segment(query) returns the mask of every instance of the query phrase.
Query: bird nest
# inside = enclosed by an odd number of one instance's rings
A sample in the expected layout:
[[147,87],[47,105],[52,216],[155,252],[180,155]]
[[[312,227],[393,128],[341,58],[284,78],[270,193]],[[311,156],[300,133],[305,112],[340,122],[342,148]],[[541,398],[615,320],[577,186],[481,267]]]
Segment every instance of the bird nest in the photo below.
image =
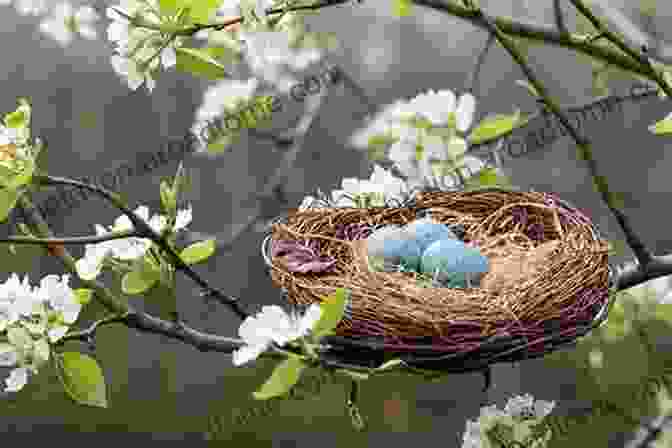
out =
[[[562,347],[574,345],[576,340],[603,322],[608,312],[612,272],[608,262],[608,242],[599,237],[597,229],[584,214],[553,194],[496,187],[469,191],[422,191],[402,207],[346,208],[311,208],[294,211],[273,226],[262,248],[273,282],[282,288],[286,301],[300,308],[319,301],[341,287],[351,291],[345,316],[336,329],[336,334],[324,339],[329,349],[324,355],[350,364],[373,366],[392,358],[400,358],[410,365],[434,370],[464,372],[486,369],[490,364],[538,357]],[[373,272],[367,262],[365,240],[375,229],[388,224],[405,225],[428,211],[434,220],[461,230],[463,242],[477,247],[489,259],[490,269],[477,288],[442,288],[423,283],[416,272]],[[294,267],[281,249],[288,244],[299,244],[315,258],[300,268]],[[321,267],[314,273],[308,266]]]

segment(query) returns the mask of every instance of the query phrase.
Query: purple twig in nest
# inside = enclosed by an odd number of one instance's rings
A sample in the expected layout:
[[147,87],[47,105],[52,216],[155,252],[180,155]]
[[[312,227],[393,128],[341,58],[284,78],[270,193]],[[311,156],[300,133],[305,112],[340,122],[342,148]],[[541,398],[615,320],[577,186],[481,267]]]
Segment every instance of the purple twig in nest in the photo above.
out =
[[517,224],[522,224],[523,227],[526,227],[528,222],[528,215],[527,210],[523,207],[515,207],[512,212],[513,216],[514,223]]
[[285,256],[286,265],[288,270],[292,272],[304,273],[311,272],[319,273],[324,272],[332,268],[336,261],[333,257],[324,257],[320,256],[317,250],[317,242],[313,240],[306,245],[302,244],[297,241],[287,240],[280,240],[273,243],[272,254],[273,258],[281,256]]
[[526,233],[528,237],[534,240],[539,241],[543,241],[544,237],[544,228],[542,224],[540,223],[534,223],[527,228],[527,232]]
[[362,223],[349,223],[351,224],[341,225],[337,226],[337,230],[335,236],[335,238],[346,240],[354,240],[365,239],[371,234],[372,230],[370,226],[366,224]]

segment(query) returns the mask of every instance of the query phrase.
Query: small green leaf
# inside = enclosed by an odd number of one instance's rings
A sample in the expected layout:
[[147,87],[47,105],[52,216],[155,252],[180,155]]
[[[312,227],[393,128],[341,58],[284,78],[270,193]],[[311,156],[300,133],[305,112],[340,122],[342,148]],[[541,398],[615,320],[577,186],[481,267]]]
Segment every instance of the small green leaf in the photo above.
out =
[[180,256],[186,264],[191,265],[201,262],[212,256],[214,254],[216,247],[216,239],[211,239],[209,240],[199,241],[187,247],[181,252]]
[[655,306],[654,316],[659,319],[664,321],[672,325],[672,303],[657,303]]
[[91,300],[93,294],[93,290],[84,288],[79,288],[81,289],[77,289],[73,290],[75,297],[76,301],[82,305],[84,305],[88,304]]
[[0,189],[0,222],[4,222],[8,217],[10,213],[15,206],[19,198],[19,194],[17,190],[5,188],[6,189]]
[[59,358],[59,376],[66,392],[74,401],[80,404],[91,406],[107,408],[108,404],[106,394],[106,388],[105,381],[102,370],[96,361],[87,355],[76,352],[65,352],[65,353],[55,355]]
[[33,354],[37,365],[41,365],[49,360],[50,353],[50,349],[49,344],[45,338],[35,341]]
[[416,159],[417,161],[421,161],[423,157],[424,153],[424,148],[422,145],[418,144],[417,146],[416,144]]
[[23,128],[29,126],[31,112],[31,108],[28,102],[24,98],[20,98],[18,102],[20,104],[17,109],[13,112],[9,113],[4,116],[4,122],[6,127],[11,128]]
[[511,186],[511,181],[505,176],[498,174],[496,167],[489,167],[481,170],[474,176],[466,181],[467,186],[473,188],[496,186]]
[[411,8],[412,4],[411,0],[393,0],[394,4],[394,12],[395,16],[400,17],[409,16],[411,13]]
[[471,144],[479,144],[484,141],[494,140],[499,136],[508,132],[515,128],[520,123],[520,111],[516,110],[515,114],[498,114],[493,117],[483,119],[475,129],[470,134],[468,138]]
[[194,48],[179,47],[175,49],[177,58],[176,69],[183,72],[190,73],[194,75],[204,77],[211,80],[217,80],[231,76],[224,67],[209,54],[207,50]]
[[159,268],[152,263],[147,257],[149,255],[145,255],[142,259],[134,264],[134,270],[125,274],[122,280],[122,290],[124,294],[131,295],[135,295],[140,294],[148,290],[152,287],[159,281],[161,274]]
[[312,330],[312,334],[318,338],[333,333],[333,331],[341,320],[345,311],[345,308],[347,300],[350,296],[350,291],[339,287],[335,293],[328,297],[320,304],[322,311],[320,318],[315,324]]
[[16,351],[16,347],[13,345],[8,343],[2,342],[0,344],[0,355]]
[[639,0],[639,4],[638,7],[640,14],[651,17],[655,17],[656,13],[656,6],[657,0]]
[[655,124],[648,127],[651,132],[657,135],[661,135],[672,134],[672,113],[664,119],[655,123]]
[[183,2],[184,1],[178,0],[158,0],[159,7],[161,12],[168,15],[171,15],[177,11]]
[[167,180],[162,180],[160,183],[160,197],[161,203],[164,213],[170,216],[175,216],[176,212],[177,204],[177,196],[171,185]]
[[382,134],[378,135],[371,136],[368,140],[368,146],[385,146],[393,144],[397,139],[389,135]]
[[303,370],[306,366],[299,358],[292,356],[283,361],[278,364],[270,377],[261,387],[258,391],[253,392],[254,399],[263,400],[286,394],[290,390],[293,385],[297,383]]
[[206,23],[211,17],[215,12],[219,6],[222,2],[222,0],[193,0],[188,3],[190,7],[189,15],[193,20],[194,22],[201,23]]

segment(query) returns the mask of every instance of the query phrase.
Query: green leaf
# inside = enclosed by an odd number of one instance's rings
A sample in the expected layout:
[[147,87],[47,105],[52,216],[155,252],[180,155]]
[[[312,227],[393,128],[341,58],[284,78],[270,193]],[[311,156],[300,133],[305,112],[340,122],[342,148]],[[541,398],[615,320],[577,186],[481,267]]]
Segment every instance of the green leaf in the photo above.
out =
[[161,203],[164,213],[170,216],[175,216],[176,212],[177,204],[177,196],[171,185],[167,180],[162,180],[160,183],[160,197]]
[[335,293],[325,299],[320,305],[322,310],[320,318],[315,324],[312,330],[312,334],[318,338],[333,333],[333,331],[341,320],[345,311],[345,308],[347,300],[350,296],[350,291],[339,287]]
[[672,133],[672,116],[668,115],[665,119],[657,122],[653,125],[649,126],[648,129],[653,133],[657,135],[664,135]]
[[134,270],[125,274],[122,280],[122,290],[124,294],[131,295],[135,295],[140,294],[148,290],[158,282],[161,274],[159,268],[152,263],[147,257],[149,255],[145,255],[142,259],[134,264]]
[[33,351],[35,361],[38,366],[42,365],[49,360],[50,350],[49,344],[45,338],[35,341],[34,346],[34,353]]
[[6,189],[0,189],[0,222],[4,222],[8,217],[11,211],[15,206],[19,198],[19,194],[17,190],[5,188]]
[[17,349],[16,348],[14,345],[7,343],[3,342],[1,343],[0,344],[0,355],[11,352],[13,352]]
[[75,296],[75,300],[82,305],[84,305],[88,304],[91,300],[93,294],[93,290],[84,288],[81,288],[73,290]]
[[20,98],[18,102],[20,104],[17,109],[13,112],[9,113],[4,116],[4,123],[6,127],[11,128],[21,128],[28,127],[30,121],[31,109],[29,104],[26,99]]
[[654,314],[655,318],[662,320],[672,325],[672,303],[659,303],[655,305],[655,309]]
[[619,299],[616,299],[612,306],[607,318],[606,323],[599,328],[604,337],[610,340],[619,340],[626,336],[627,332],[625,328],[628,320],[623,305]]
[[402,17],[411,15],[411,8],[412,4],[411,0],[393,0],[394,4],[394,14],[398,17]]
[[639,0],[639,4],[638,7],[640,14],[651,17],[655,17],[656,13],[656,0]]
[[494,140],[499,136],[508,132],[515,128],[520,123],[520,110],[516,110],[515,114],[498,114],[492,117],[483,119],[475,129],[473,129],[468,138],[471,144],[479,144],[484,141]]
[[206,23],[211,17],[215,12],[218,7],[222,2],[222,0],[192,0],[192,1],[184,3],[188,3],[190,8],[189,15],[193,20],[194,22],[201,23]]
[[607,84],[607,80],[609,75],[609,72],[605,70],[593,70],[592,88],[592,92],[595,97],[607,96],[610,94],[610,90]]
[[55,355],[59,358],[59,376],[66,392],[76,403],[91,406],[107,408],[108,404],[106,394],[106,388],[105,381],[102,370],[96,361],[87,355],[76,352],[63,352],[65,353]]
[[466,183],[468,187],[478,187],[501,186],[511,186],[511,181],[505,176],[498,174],[496,167],[489,167],[481,170],[474,176],[467,180]]
[[179,47],[175,48],[177,60],[176,67],[177,70],[212,80],[218,80],[223,78],[230,77],[224,66],[217,61],[204,49]]
[[213,154],[219,154],[228,151],[232,149],[233,144],[237,142],[239,135],[220,135],[222,136],[217,136],[215,140],[207,143],[207,149],[208,153]]
[[254,399],[263,400],[286,394],[290,390],[293,385],[297,383],[303,370],[306,366],[299,358],[292,356],[283,361],[278,364],[270,377],[261,387],[258,391],[253,392]]
[[216,247],[216,242],[214,238],[209,240],[199,241],[187,247],[181,252],[180,256],[186,264],[191,265],[201,262],[212,256],[214,254]]
[[159,7],[161,12],[168,15],[171,15],[176,12],[179,8],[185,1],[179,0],[158,0]]

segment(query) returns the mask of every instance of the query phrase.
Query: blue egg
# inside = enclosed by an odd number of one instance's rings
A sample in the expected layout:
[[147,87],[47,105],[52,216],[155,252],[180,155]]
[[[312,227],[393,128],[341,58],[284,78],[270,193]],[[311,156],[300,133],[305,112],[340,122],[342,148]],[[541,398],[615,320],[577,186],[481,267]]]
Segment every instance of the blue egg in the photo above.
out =
[[434,222],[428,216],[414,221],[408,224],[404,229],[413,236],[418,243],[422,252],[424,252],[433,242],[444,239],[458,239],[456,235],[451,231],[449,227],[443,224]]
[[441,239],[431,244],[422,254],[420,266],[420,273],[436,276],[437,280],[447,287],[465,288],[478,286],[482,276],[489,271],[489,260],[476,248],[468,246],[461,241],[453,239]]
[[367,239],[367,252],[369,260],[373,267],[389,272],[397,271],[400,264],[407,270],[411,270],[418,271],[420,263],[421,251],[415,239],[402,228],[390,226],[374,231]]

